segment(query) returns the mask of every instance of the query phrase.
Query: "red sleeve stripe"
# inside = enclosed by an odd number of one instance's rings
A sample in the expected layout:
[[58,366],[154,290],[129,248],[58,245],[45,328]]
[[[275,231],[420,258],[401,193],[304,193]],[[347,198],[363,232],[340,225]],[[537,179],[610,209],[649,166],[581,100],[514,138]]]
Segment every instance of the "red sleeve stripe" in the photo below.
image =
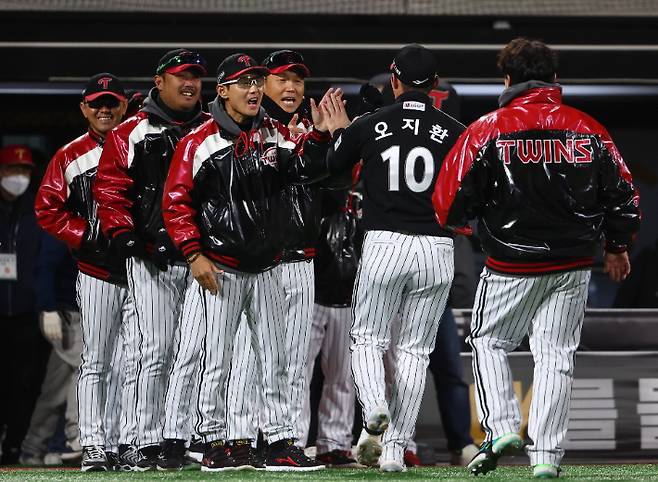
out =
[[109,233],[111,238],[114,238],[119,235],[123,233],[129,232],[132,230],[128,228],[117,228],[115,229],[110,231],[110,233]]
[[231,257],[217,254],[211,251],[207,251],[209,252],[204,252],[204,255],[217,262],[226,266],[236,269],[239,267],[240,263],[238,259]]
[[180,248],[182,253],[185,257],[189,257],[192,254],[203,251],[199,240],[189,240],[183,243],[182,243]]
[[314,140],[321,142],[327,142],[331,140],[331,135],[329,131],[323,132],[314,128],[309,132],[308,136]]

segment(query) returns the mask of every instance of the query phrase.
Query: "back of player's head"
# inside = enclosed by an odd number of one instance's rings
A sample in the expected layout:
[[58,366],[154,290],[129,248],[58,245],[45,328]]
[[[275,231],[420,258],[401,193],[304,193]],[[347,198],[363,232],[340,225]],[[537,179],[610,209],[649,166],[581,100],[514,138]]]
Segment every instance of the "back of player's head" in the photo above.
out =
[[554,83],[558,65],[557,53],[550,49],[546,44],[539,40],[533,40],[520,37],[511,41],[499,52],[497,64],[503,75],[510,77],[510,84],[517,84],[531,80],[535,80]]
[[437,76],[436,72],[437,68],[436,60],[433,54],[429,49],[417,44],[412,44],[404,47],[397,53],[389,69],[395,77],[406,86],[413,89],[422,90],[430,90],[435,83]]

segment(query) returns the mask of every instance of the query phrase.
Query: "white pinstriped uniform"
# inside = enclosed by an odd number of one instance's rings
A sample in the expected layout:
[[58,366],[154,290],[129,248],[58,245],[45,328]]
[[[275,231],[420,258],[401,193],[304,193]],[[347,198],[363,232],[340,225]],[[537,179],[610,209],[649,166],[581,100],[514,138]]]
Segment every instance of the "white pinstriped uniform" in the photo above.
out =
[[468,341],[473,350],[473,367],[476,389],[476,398],[479,419],[489,441],[510,432],[519,433],[521,422],[520,408],[513,389],[513,380],[506,354],[517,348],[526,334],[530,336],[530,347],[535,363],[528,435],[535,442],[527,448],[531,465],[548,464],[559,466],[564,452],[561,446],[566,433],[576,350],[579,343],[591,272],[584,270],[534,276],[519,276],[498,274],[485,267],[481,275],[474,304],[470,335]]
[[[304,426],[301,415],[307,394],[306,368],[308,361],[309,338],[313,309],[313,302],[315,290],[313,262],[302,261],[298,262],[285,263],[273,269],[281,270],[282,284],[285,294],[285,354],[287,361],[289,400],[288,412],[295,429],[295,438],[305,441],[308,428]],[[236,350],[234,351],[227,394],[227,439],[257,439],[259,419],[263,419],[262,415],[258,415],[262,409],[262,399],[256,396],[257,390],[257,382],[260,378],[251,346],[251,332],[243,321],[236,337]]]
[[[318,429],[316,444],[318,454],[339,450],[351,450],[355,403],[355,390],[351,372],[349,347],[350,345],[349,332],[352,321],[351,307],[335,307],[316,304],[314,310],[310,336],[308,361],[306,373],[307,387],[310,387],[316,357],[321,353],[320,363],[324,377],[323,387],[318,410]],[[310,421],[310,392],[307,388],[301,423],[304,435],[302,443],[306,445]]]
[[130,335],[130,327],[136,317],[134,303],[128,288],[103,281],[80,272],[77,281],[77,299],[80,310],[83,348],[77,391],[79,415],[80,441],[82,446],[98,445],[103,446],[108,450],[116,450],[119,438],[124,443],[134,434],[135,426],[128,420],[123,424],[118,413],[122,405],[130,408],[134,403],[134,379],[131,375],[131,365],[129,357],[120,362],[123,344],[127,342]]
[[[350,333],[352,339],[351,352],[352,370],[358,396],[365,418],[378,407],[388,407],[391,417],[390,425],[383,435],[383,449],[381,460],[393,460],[402,464],[404,451],[408,440],[412,439],[424,389],[429,356],[434,346],[439,320],[437,313],[443,313],[454,273],[452,238],[422,235],[409,235],[387,231],[372,230],[366,233],[353,298],[354,321]],[[383,358],[392,338],[397,340],[395,377],[391,384],[390,401],[387,401]],[[393,321],[399,312],[401,320],[398,328]],[[399,332],[392,333],[392,328]]]
[[190,431],[185,425],[189,422],[174,414],[190,413],[190,404],[194,398],[189,392],[188,380],[197,372],[197,403],[193,410],[198,413],[200,420],[194,430],[203,437],[205,442],[227,439],[226,415],[227,389],[235,340],[242,312],[246,312],[246,317],[258,346],[252,348],[256,354],[257,369],[262,375],[263,420],[262,429],[270,443],[295,436],[288,413],[287,360],[285,353],[285,318],[284,313],[285,295],[282,287],[281,270],[275,269],[256,274],[227,271],[218,275],[220,290],[216,296],[202,289],[196,281],[189,283],[181,316],[180,335],[167,392],[165,420],[176,420],[179,425],[167,423],[164,434],[167,439],[178,433],[185,433]]
[[164,404],[173,349],[176,345],[176,339],[179,316],[188,282],[189,268],[185,265],[169,266],[166,272],[160,271],[152,262],[130,257],[127,261],[128,278],[130,290],[135,300],[136,313],[135,336],[133,346],[136,356],[136,390],[134,410],[137,425],[136,436],[133,444],[139,448],[160,443],[163,437],[163,422]]

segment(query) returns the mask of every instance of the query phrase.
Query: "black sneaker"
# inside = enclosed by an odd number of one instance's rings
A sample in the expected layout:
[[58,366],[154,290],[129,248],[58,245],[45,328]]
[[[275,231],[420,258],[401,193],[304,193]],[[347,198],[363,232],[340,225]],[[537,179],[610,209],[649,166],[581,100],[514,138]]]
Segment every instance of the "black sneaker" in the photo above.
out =
[[101,446],[87,446],[83,448],[83,452],[81,464],[81,472],[94,471],[108,471],[108,460],[104,448]]
[[133,467],[130,469],[133,471],[139,471],[141,472],[151,470],[156,470],[158,457],[161,451],[161,447],[158,445],[150,445],[137,450],[137,454],[135,458]]
[[205,452],[201,467],[201,471],[217,472],[237,470],[237,463],[231,456],[227,447],[223,440],[217,440],[207,444],[206,452]]
[[266,468],[262,457],[259,457],[256,450],[252,445],[252,439],[239,439],[237,440],[230,441],[228,446],[230,455],[235,461],[237,465],[237,470],[262,470]]
[[128,444],[119,444],[118,456],[119,470],[122,471],[131,471],[135,470],[135,462],[140,458],[139,452],[136,447]]
[[267,471],[314,471],[324,469],[325,465],[313,459],[308,458],[300,448],[295,445],[295,439],[284,439],[270,444],[265,466]]
[[161,447],[161,451],[157,459],[157,470],[181,470],[185,462],[185,457],[186,449],[184,440],[176,439],[165,439]]
[[328,467],[356,468],[365,467],[360,464],[352,457],[350,452],[345,450],[335,449],[335,450],[316,455],[316,460],[324,464]]
[[121,471],[118,455],[117,453],[110,451],[106,451],[105,454],[106,454],[107,462],[107,467],[109,471]]
[[190,442],[189,448],[187,450],[185,456],[188,462],[201,464],[206,450],[206,444],[202,440],[197,438],[193,438]]

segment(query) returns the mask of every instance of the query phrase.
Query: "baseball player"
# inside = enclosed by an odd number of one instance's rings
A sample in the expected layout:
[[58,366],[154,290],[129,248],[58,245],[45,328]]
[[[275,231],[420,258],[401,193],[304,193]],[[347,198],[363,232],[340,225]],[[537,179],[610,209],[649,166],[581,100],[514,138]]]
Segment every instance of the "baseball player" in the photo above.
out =
[[[137,432],[132,444],[137,448],[124,455],[124,459],[138,470],[155,469],[161,451],[163,406],[175,332],[189,273],[185,260],[174,247],[165,230],[161,211],[162,191],[172,155],[179,139],[208,118],[201,108],[201,76],[206,73],[206,61],[197,53],[182,48],[167,52],[160,60],[155,71],[155,84],[141,110],[133,117],[125,121],[109,134],[100,160],[94,195],[99,205],[98,213],[103,231],[126,258],[130,291],[135,301],[137,313],[135,329],[137,334],[132,347],[136,354],[136,401],[133,409],[137,419]],[[162,445],[162,451],[167,457],[184,458],[185,440],[170,440]],[[161,459],[159,468],[169,468]]]
[[[285,214],[285,247],[281,266],[283,286],[285,293],[285,353],[288,358],[288,386],[290,390],[289,413],[296,431],[295,437],[300,447],[304,447],[306,432],[301,415],[306,395],[306,370],[314,292],[314,275],[313,260],[318,233],[319,217],[316,185],[287,185],[283,192],[284,202],[290,206]],[[237,458],[255,456],[253,445],[257,437],[258,421],[259,404],[255,385],[260,378],[256,370],[256,359],[251,350],[251,341],[247,323],[243,320],[236,339],[240,349],[235,350],[227,401],[227,435],[231,443],[233,456]],[[271,119],[275,119],[300,135],[310,130],[311,124],[308,102],[304,102],[305,78],[311,74],[300,53],[289,50],[271,52],[261,64],[271,72],[266,78],[262,105]],[[237,454],[248,450],[251,454]]]
[[181,334],[167,396],[167,413],[186,412],[191,398],[181,389],[177,381],[192,377],[196,369],[199,382],[197,409],[203,418],[197,429],[208,445],[202,464],[203,471],[221,471],[239,468],[254,468],[252,460],[236,460],[226,446],[226,386],[240,314],[246,312],[258,369],[262,375],[263,431],[269,443],[266,470],[316,470],[324,466],[308,458],[295,444],[296,434],[290,419],[287,362],[285,354],[284,294],[281,270],[273,269],[279,262],[284,245],[285,225],[281,221],[288,208],[279,195],[287,184],[312,182],[326,175],[325,158],[332,125],[332,118],[321,116],[311,100],[314,128],[306,135],[293,138],[286,127],[267,116],[260,106],[268,69],[259,65],[249,55],[238,53],[225,58],[217,69],[217,99],[209,104],[212,118],[182,140],[176,151],[165,188],[163,211],[168,232],[187,259],[196,282],[190,283],[186,294],[181,323]]
[[528,334],[535,364],[528,434],[532,441],[527,450],[536,478],[558,477],[563,451],[562,444],[567,428],[576,347],[579,343],[594,255],[605,240],[604,270],[615,282],[624,279],[630,270],[627,252],[640,223],[639,197],[623,159],[604,127],[587,115],[561,103],[561,86],[556,83],[557,57],[552,50],[540,41],[517,38],[504,47],[498,55],[498,65],[504,76],[506,88],[499,99],[500,108],[471,124],[446,158],[435,188],[433,199],[440,225],[460,227],[477,216],[479,235],[487,258],[476,294],[469,342],[472,348],[478,417],[487,437],[468,467],[475,475],[495,469],[500,456],[524,445],[519,433],[521,418],[507,357]]
[[[115,468],[113,459],[108,462],[108,453],[116,453],[118,444],[117,435],[120,422],[118,410],[122,403],[132,404],[134,390],[131,356],[121,362],[122,345],[119,335],[134,318],[134,304],[128,292],[125,264],[101,232],[97,214],[97,206],[92,197],[92,186],[96,175],[103,145],[108,132],[119,123],[126,107],[125,92],[118,78],[108,73],[99,73],[89,80],[84,91],[80,109],[90,125],[88,132],[61,148],[50,161],[35,200],[35,210],[39,224],[73,250],[78,262],[77,294],[82,332],[82,361],[77,390],[79,413],[80,443],[83,448],[81,471],[103,471]],[[133,427],[126,423],[122,436],[124,440],[130,438]],[[121,365],[124,365],[127,383],[121,379]]]
[[[435,58],[430,51],[418,45],[409,45],[400,50],[391,66],[391,85],[397,102],[357,119],[343,131],[339,131],[328,159],[330,172],[341,172],[363,159],[361,177],[363,184],[363,226],[366,231],[352,305],[354,320],[350,331],[353,375],[363,412],[364,428],[357,445],[357,461],[369,465],[379,464],[382,471],[404,471],[403,456],[407,441],[412,437],[423,393],[429,354],[433,348],[439,321],[436,314],[443,312],[453,274],[452,235],[437,225],[431,203],[432,188],[444,156],[462,131],[463,126],[453,118],[435,108],[428,94],[437,82]],[[397,363],[389,403],[386,397],[383,357],[392,338],[396,340]],[[400,312],[401,324],[392,326],[392,319]],[[327,105],[328,110],[341,109],[341,102]]]

